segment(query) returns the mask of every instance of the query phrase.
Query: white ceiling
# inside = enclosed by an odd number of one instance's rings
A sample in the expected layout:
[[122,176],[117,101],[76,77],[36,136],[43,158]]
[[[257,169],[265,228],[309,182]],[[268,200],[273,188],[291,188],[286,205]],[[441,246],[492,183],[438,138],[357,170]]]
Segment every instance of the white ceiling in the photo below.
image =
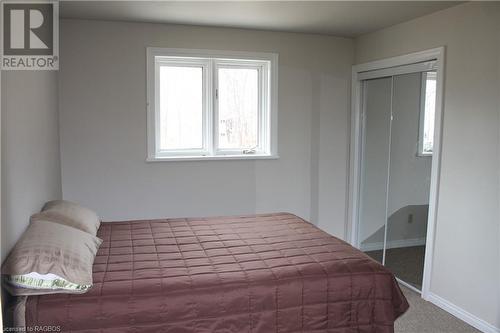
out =
[[180,1],[62,1],[60,7],[60,17],[65,18],[72,18],[182,24],[231,27],[281,31],[316,33],[349,37],[353,37],[380,29],[443,9],[461,3],[456,1],[267,1],[250,1],[228,2],[204,1],[192,2]]

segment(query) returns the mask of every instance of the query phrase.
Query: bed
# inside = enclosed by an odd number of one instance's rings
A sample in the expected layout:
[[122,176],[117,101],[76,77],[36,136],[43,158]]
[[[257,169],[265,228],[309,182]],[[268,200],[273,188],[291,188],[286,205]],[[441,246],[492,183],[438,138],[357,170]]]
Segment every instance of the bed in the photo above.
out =
[[60,327],[62,332],[114,333],[143,332],[266,332],[330,332],[334,333],[361,332],[392,332],[395,319],[407,310],[408,304],[392,274],[384,267],[348,244],[323,232],[311,224],[294,215],[286,213],[276,213],[247,216],[204,218],[149,220],[102,223],[97,234],[103,240],[93,266],[94,287],[88,292],[80,295],[56,294],[28,297],[25,306],[26,326]]

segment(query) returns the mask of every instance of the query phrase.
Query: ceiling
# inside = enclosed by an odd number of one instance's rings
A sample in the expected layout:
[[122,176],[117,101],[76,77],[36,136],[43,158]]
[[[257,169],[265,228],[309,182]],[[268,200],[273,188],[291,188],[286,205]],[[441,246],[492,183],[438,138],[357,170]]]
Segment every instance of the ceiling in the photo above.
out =
[[199,1],[195,2],[187,1],[61,1],[60,6],[60,17],[67,18],[162,23],[230,27],[280,31],[314,33],[351,37],[374,31],[459,4],[457,1],[243,1],[233,2]]

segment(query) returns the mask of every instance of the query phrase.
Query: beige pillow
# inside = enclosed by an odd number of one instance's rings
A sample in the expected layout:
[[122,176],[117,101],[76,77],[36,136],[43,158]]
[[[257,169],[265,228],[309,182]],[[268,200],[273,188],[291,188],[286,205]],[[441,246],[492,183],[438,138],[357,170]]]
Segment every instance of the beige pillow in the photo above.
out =
[[76,228],[91,234],[95,236],[100,225],[100,220],[96,213],[89,209],[72,202],[61,200],[55,200],[46,203],[41,212],[31,216],[31,221],[43,220],[58,223]]
[[23,295],[44,294],[57,292],[66,293],[84,293],[92,287],[92,267],[98,248],[102,241],[98,238],[80,230],[60,224],[42,220],[38,220],[31,224],[16,244],[2,266],[2,272],[6,289],[14,295]]

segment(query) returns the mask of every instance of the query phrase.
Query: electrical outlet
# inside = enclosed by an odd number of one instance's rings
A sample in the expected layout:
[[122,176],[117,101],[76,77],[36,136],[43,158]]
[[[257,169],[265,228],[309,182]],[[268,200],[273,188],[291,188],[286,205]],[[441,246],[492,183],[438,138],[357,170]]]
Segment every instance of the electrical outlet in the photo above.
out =
[[408,217],[408,223],[410,223],[410,225],[413,221],[413,214],[409,214]]

